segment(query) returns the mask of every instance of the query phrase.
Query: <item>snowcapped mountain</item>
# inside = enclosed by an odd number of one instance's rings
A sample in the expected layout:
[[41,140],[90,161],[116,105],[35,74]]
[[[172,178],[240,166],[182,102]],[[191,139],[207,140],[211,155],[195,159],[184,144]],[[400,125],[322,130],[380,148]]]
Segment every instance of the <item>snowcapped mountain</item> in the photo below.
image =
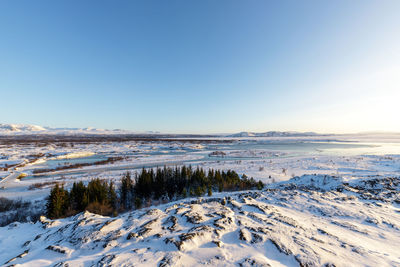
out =
[[21,124],[0,124],[0,135],[19,135],[42,134],[59,134],[63,135],[86,134],[128,134],[134,132],[118,129],[112,130],[108,130],[89,127],[85,128],[58,128],[44,127],[35,125]]
[[229,137],[296,137],[311,136],[315,136],[319,135],[319,134],[312,132],[287,132],[273,131],[270,131],[261,133],[251,132],[242,132],[226,136]]
[[400,251],[398,247],[400,236],[400,211],[398,207],[400,183],[400,178],[373,177],[345,181],[341,178],[327,175],[305,175],[270,187],[263,191],[220,193],[212,197],[188,199],[125,213],[115,217],[105,217],[87,212],[66,219],[50,220],[43,217],[36,223],[13,223],[5,227],[0,227],[0,248],[0,264],[26,266],[199,266],[207,265],[216,266],[400,266]]
[[30,132],[45,131],[46,129],[46,128],[39,126],[35,125],[17,124],[0,124],[0,133],[6,133],[25,132]]

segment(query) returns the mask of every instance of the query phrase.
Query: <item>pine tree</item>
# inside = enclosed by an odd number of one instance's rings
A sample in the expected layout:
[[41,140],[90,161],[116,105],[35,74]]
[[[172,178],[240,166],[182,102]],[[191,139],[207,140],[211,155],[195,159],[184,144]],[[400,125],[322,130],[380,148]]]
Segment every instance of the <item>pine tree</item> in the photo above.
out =
[[88,204],[88,203],[87,199],[85,199],[87,189],[85,185],[84,185],[82,181],[81,181],[77,183],[74,182],[72,188],[70,192],[70,201],[71,209],[76,212],[79,212],[84,211]]
[[212,196],[212,190],[210,185],[209,184],[208,191],[208,196]]
[[203,191],[201,186],[198,186],[195,188],[195,192],[194,192],[197,197],[198,195],[198,197],[203,195]]
[[112,181],[110,181],[108,188],[108,194],[107,199],[108,197],[108,202],[114,211],[117,207],[117,195],[115,191],[114,185]]
[[69,206],[69,202],[68,191],[64,190],[63,185],[59,186],[57,183],[54,188],[51,191],[46,205],[47,211],[47,216],[52,219],[57,218],[64,217],[66,214],[67,210]]
[[140,198],[136,197],[135,200],[135,208],[138,209],[142,207],[142,200]]
[[221,192],[223,191],[223,184],[221,181],[218,185],[218,191]]
[[121,207],[124,209],[128,210],[131,209],[132,205],[132,198],[133,184],[130,173],[129,172],[125,172],[127,173],[122,177],[121,181],[120,196]]
[[187,197],[187,192],[186,188],[183,188],[182,193],[182,197],[185,198]]
[[195,196],[195,195],[194,191],[192,187],[190,187],[190,196]]
[[265,185],[261,182],[263,181],[259,181],[257,184],[257,188],[258,190],[262,190],[264,186]]

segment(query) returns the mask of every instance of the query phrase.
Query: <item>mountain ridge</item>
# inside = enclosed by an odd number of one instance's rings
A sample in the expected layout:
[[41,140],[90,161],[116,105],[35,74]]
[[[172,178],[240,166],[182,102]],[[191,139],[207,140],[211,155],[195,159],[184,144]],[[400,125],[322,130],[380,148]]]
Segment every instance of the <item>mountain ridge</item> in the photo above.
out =
[[252,132],[244,131],[238,133],[227,135],[227,137],[301,137],[312,136],[316,136],[323,135],[313,132],[306,132],[286,131],[277,131],[257,132]]

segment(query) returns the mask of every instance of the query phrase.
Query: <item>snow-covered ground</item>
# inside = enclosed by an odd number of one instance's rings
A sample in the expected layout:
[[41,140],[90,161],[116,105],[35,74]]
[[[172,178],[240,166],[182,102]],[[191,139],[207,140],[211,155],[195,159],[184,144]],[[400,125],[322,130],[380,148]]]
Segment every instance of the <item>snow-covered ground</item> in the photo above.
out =
[[[179,201],[132,212],[111,218],[85,213],[72,218],[53,221],[43,219],[43,223],[16,223],[0,228],[0,249],[0,264],[23,264],[27,266],[60,265],[78,266],[107,265],[180,266],[212,264],[218,266],[323,266],[400,266],[400,208],[399,186],[400,166],[400,135],[390,134],[337,135],[333,136],[310,134],[306,135],[278,133],[257,136],[241,134],[231,137],[207,137],[202,139],[108,142],[60,142],[8,143],[0,144],[0,197],[35,201],[35,207],[44,207],[45,198],[56,181],[68,187],[75,181],[88,181],[93,178],[112,179],[118,184],[120,177],[127,171],[134,172],[144,167],[149,168],[166,165],[198,165],[204,168],[231,169],[264,182],[269,189],[261,192],[222,193],[201,202],[196,199]],[[118,161],[97,165],[84,165],[115,157],[121,157]],[[221,205],[222,197],[227,198],[227,205]],[[46,169],[45,173],[34,173]]]
[[[395,140],[392,134],[389,138],[373,136],[368,137],[368,142],[364,142],[365,135],[360,136],[361,141],[357,141],[354,135],[333,139],[326,136],[307,136],[229,138],[223,137],[194,142],[172,141],[148,141],[104,142],[85,143],[61,142],[13,143],[0,145],[0,196],[13,198],[34,199],[42,199],[47,195],[52,182],[57,181],[62,182],[68,187],[75,180],[88,180],[95,177],[118,180],[125,171],[135,171],[144,167],[153,167],[166,165],[199,165],[204,168],[225,169],[232,169],[242,174],[259,179],[268,184],[287,180],[295,176],[306,174],[316,174],[339,175],[345,177],[361,177],[373,175],[390,176],[398,176],[400,169],[400,138]],[[121,159],[110,164],[92,165],[87,164],[104,160],[110,157],[121,157]],[[15,173],[28,175],[21,179],[9,179],[9,176],[18,177]],[[210,156],[214,151],[222,152],[222,156]],[[32,187],[39,183],[49,183],[40,187]],[[73,164],[86,164],[75,168]],[[41,170],[48,170],[44,174]]]
[[400,182],[399,178],[370,178],[366,180],[344,180],[338,177],[314,175],[300,177],[272,186],[265,190],[233,193],[219,193],[212,197],[197,199],[189,199],[126,213],[113,218],[96,215],[86,212],[67,219],[51,220],[44,218],[38,223],[14,223],[0,229],[0,264],[21,264],[25,266],[195,266],[203,265],[224,266],[400,266],[400,198],[399,194]]

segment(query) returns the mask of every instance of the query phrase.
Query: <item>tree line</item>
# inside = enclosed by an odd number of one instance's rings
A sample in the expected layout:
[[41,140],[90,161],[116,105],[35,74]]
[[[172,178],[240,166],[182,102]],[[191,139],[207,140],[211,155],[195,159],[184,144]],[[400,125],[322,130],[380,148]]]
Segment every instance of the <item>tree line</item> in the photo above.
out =
[[55,185],[51,191],[47,201],[47,216],[50,218],[58,218],[70,216],[86,210],[95,213],[103,215],[116,215],[118,212],[141,208],[145,202],[148,206],[154,201],[161,201],[166,202],[182,198],[190,197],[211,196],[213,192],[234,191],[252,189],[263,189],[263,182],[257,181],[244,175],[241,177],[233,170],[224,171],[209,169],[208,172],[199,167],[193,168],[190,166],[184,166],[180,167],[167,167],[147,170],[143,168],[140,173],[136,173],[134,177],[128,172],[122,176],[120,186],[116,190],[112,181],[103,181],[97,178],[92,180],[86,185],[82,182],[74,182],[72,187],[69,191],[61,185]]
[[103,181],[97,178],[91,180],[86,186],[82,181],[78,182],[74,182],[72,187],[69,191],[64,189],[63,185],[56,184],[52,189],[48,197],[46,206],[47,212],[47,216],[52,219],[66,217],[76,214],[85,210],[102,215],[115,215],[117,211],[117,204],[118,200],[116,191],[113,182]]

